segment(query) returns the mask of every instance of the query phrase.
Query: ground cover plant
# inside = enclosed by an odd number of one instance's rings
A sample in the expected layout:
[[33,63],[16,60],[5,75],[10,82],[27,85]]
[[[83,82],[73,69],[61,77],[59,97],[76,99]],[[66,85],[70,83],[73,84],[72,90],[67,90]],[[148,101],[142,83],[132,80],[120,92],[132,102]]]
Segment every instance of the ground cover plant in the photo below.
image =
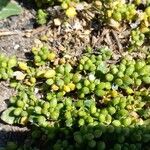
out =
[[10,98],[7,108],[1,113],[1,120],[7,124],[19,126],[25,126],[29,128],[30,132],[22,144],[18,141],[8,141],[5,147],[0,148],[3,150],[49,150],[47,149],[62,150],[94,149],[101,150],[149,150],[150,144],[150,91],[149,87],[150,83],[150,55],[149,51],[150,21],[150,2],[137,0],[133,1],[117,0],[113,1],[109,0],[103,1],[71,1],[67,0],[63,1],[36,0],[37,9],[36,19],[39,24],[48,24],[52,15],[48,11],[48,7],[53,7],[58,6],[64,17],[62,21],[62,26],[58,25],[59,17],[55,23],[58,28],[71,22],[86,10],[92,11],[98,17],[96,18],[102,29],[107,28],[119,31],[122,26],[128,28],[129,33],[127,38],[127,42],[123,49],[123,53],[116,54],[116,50],[111,48],[105,44],[95,47],[89,44],[83,48],[81,54],[76,56],[69,54],[67,50],[61,51],[55,51],[50,45],[47,35],[40,36],[41,43],[32,47],[28,54],[30,58],[21,61],[17,56],[7,56],[0,53],[0,79],[7,82],[9,87],[15,91]]

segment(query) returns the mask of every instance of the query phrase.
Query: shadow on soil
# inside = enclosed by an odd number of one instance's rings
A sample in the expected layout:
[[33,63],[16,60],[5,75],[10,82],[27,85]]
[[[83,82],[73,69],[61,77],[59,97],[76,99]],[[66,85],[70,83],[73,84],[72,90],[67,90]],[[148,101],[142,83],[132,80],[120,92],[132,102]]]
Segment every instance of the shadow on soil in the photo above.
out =
[[[129,128],[121,127],[114,127],[110,125],[108,126],[84,126],[80,128],[73,128],[75,129],[69,128],[43,128],[41,131],[39,128],[35,127],[32,126],[32,133],[30,132],[23,133],[19,132],[9,133],[3,133],[6,134],[13,134],[17,135],[17,140],[12,140],[13,142],[18,144],[18,146],[15,150],[48,150],[52,149],[57,150],[80,150],[84,149],[87,150],[150,150],[150,128],[140,127]],[[3,150],[11,150],[7,148]],[[8,147],[11,144],[9,143]],[[47,132],[46,134],[44,133]]]

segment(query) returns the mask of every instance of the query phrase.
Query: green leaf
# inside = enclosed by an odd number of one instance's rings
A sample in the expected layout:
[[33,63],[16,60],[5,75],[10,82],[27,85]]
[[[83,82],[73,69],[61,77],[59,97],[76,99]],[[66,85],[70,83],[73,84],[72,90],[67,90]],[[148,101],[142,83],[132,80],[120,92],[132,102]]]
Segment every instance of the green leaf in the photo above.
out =
[[108,71],[107,64],[104,62],[100,62],[102,63],[98,65],[97,70],[103,73],[104,74],[106,74]]
[[13,107],[11,107],[7,109],[2,113],[1,117],[1,121],[2,119],[5,123],[12,124],[13,124],[15,120],[15,117],[10,115],[12,114],[11,113],[16,109]]
[[[13,3],[9,2],[6,6],[3,7],[2,5],[2,8],[0,8],[0,20],[1,20],[14,15],[19,15],[22,11],[21,7],[15,3]],[[5,4],[7,3],[2,4],[4,5]],[[0,4],[1,6],[1,1]]]

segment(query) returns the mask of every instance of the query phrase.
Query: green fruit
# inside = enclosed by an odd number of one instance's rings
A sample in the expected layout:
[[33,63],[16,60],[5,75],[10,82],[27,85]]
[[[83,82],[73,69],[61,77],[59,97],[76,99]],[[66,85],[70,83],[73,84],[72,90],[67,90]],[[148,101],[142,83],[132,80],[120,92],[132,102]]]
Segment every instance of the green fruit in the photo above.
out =
[[118,78],[119,77],[120,78],[124,77],[124,73],[120,71],[117,73]]
[[131,76],[133,73],[135,69],[134,66],[128,66],[130,67],[126,68],[125,73],[127,76]]
[[98,120],[99,118],[99,121],[103,123],[104,122],[105,122],[106,115],[102,114],[100,114]]
[[78,90],[82,89],[82,84],[81,83],[77,83],[76,86],[76,87]]
[[146,8],[145,11],[148,17],[150,17],[150,6]]
[[78,126],[83,126],[85,123],[84,119],[79,119],[78,124],[80,125]]
[[88,87],[83,87],[82,89],[82,93],[87,94],[91,93],[90,92]]
[[115,66],[111,68],[111,73],[114,75],[118,73],[118,68]]
[[23,108],[25,104],[24,103],[23,101],[19,100],[18,100],[16,104],[17,106]]
[[59,111],[53,111],[50,116],[52,120],[58,120],[59,115]]
[[54,80],[52,79],[47,79],[46,82],[49,86],[50,85],[54,84]]
[[72,79],[74,83],[78,83],[81,79],[82,78],[81,74],[77,73],[76,72],[73,76],[73,79]]
[[8,60],[8,67],[11,68],[16,66],[17,65],[17,61],[15,56],[13,57]]
[[123,80],[119,78],[118,77],[115,81],[115,83],[119,86],[121,86],[123,84]]
[[122,19],[122,17],[121,13],[117,12],[113,13],[112,17],[117,21],[119,21],[119,23]]
[[96,129],[94,132],[94,137],[96,138],[100,138],[102,134],[102,131],[100,129]]
[[75,134],[74,137],[75,142],[78,142],[76,143],[81,144],[83,141],[82,135],[80,134]]
[[73,67],[69,64],[65,64],[64,69],[64,70],[66,74],[71,72],[72,68]]
[[90,81],[87,79],[85,79],[84,82],[84,86],[86,86],[86,87],[90,85]]
[[128,76],[124,76],[123,79],[123,83],[126,85],[130,85],[134,83],[134,81]]
[[56,72],[62,74],[64,74],[65,70],[63,65],[60,66],[59,65],[56,69]]
[[97,144],[97,150],[105,150],[106,148],[105,142],[101,141],[98,141]]
[[36,114],[41,114],[42,108],[39,106],[35,106],[34,110]]
[[53,61],[55,59],[56,55],[54,52],[50,52],[47,57],[47,58],[49,61]]
[[131,123],[132,122],[131,118],[127,117],[129,118],[122,119],[122,124],[125,126],[129,126]]
[[96,89],[97,89],[101,90],[105,88],[105,83],[104,82],[100,82],[96,87]]
[[142,79],[145,84],[150,84],[150,76],[143,76],[143,78]]
[[121,124],[119,120],[115,120],[112,122],[112,126],[113,124],[114,126],[119,127]]
[[51,78],[55,77],[56,74],[55,70],[51,69],[49,70],[47,70],[44,75],[45,78]]
[[142,83],[141,79],[136,79],[135,82],[136,86],[140,86]]
[[16,116],[20,116],[21,112],[22,112],[22,108],[16,108],[14,111],[14,115]]
[[112,81],[114,77],[112,74],[108,73],[108,75],[107,73],[105,77],[107,81]]
[[96,110],[96,106],[95,105],[91,105],[90,108],[90,110],[91,114],[95,114],[97,109]]
[[120,72],[124,72],[126,70],[126,66],[125,65],[121,63],[119,66],[119,70]]
[[109,82],[105,82],[105,88],[106,90],[110,90],[111,88],[111,83]]
[[100,97],[103,96],[107,95],[106,94],[106,91],[97,89],[95,92],[96,95]]
[[94,148],[96,145],[96,141],[94,140],[92,140],[88,142],[88,146],[91,148]]
[[37,55],[35,55],[34,58],[34,60],[36,63],[40,63],[41,61],[41,57]]
[[57,106],[57,99],[56,98],[52,98],[49,103],[50,103],[50,109],[51,107],[54,108]]
[[62,79],[58,79],[57,81],[56,79],[56,85],[61,88],[64,86],[64,81]]
[[37,120],[38,124],[42,126],[45,125],[46,121],[46,118],[43,116],[38,116]]
[[137,71],[144,67],[146,65],[145,61],[140,60],[142,61],[138,60],[135,65],[135,68]]
[[108,106],[108,111],[110,114],[111,115],[115,114],[116,110],[115,107],[110,106],[109,108]]

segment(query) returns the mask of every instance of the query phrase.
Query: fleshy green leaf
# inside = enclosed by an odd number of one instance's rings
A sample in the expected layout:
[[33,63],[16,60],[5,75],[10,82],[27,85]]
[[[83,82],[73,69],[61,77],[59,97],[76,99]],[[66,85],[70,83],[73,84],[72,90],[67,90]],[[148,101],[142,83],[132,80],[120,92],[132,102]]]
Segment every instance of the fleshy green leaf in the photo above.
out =
[[[0,7],[0,20],[4,19],[10,16],[17,15],[19,15],[22,11],[21,7],[15,3],[8,2],[10,3],[6,4],[6,3],[7,2],[3,3],[2,6],[1,3],[0,4],[2,7],[1,9]],[[5,3],[6,5],[4,6]]]
[[16,108],[13,107],[11,107],[7,109],[2,113],[1,117],[1,121],[2,119],[5,123],[12,124],[13,124],[15,120],[15,117],[13,116],[11,116],[12,111]]

